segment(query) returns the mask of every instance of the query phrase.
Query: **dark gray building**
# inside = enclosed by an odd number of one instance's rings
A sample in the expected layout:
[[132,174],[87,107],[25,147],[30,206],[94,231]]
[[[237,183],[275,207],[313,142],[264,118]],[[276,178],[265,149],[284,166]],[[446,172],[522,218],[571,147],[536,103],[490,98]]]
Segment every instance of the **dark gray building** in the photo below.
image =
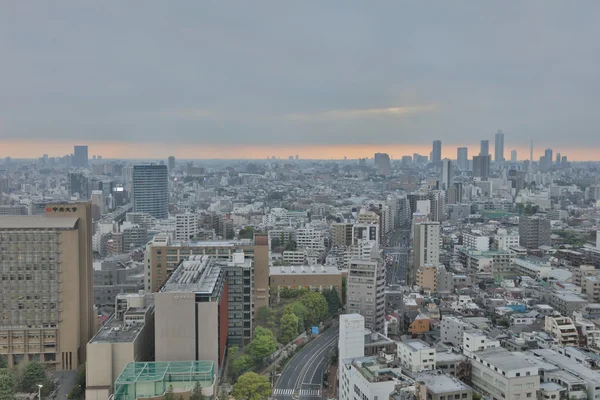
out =
[[536,216],[521,216],[519,220],[519,226],[520,246],[530,249],[536,249],[543,245],[551,246],[551,228],[550,221],[542,217]]
[[254,272],[253,261],[249,258],[245,258],[244,253],[234,253],[231,261],[217,260],[218,265],[227,273],[228,295],[228,312],[229,316],[228,333],[228,345],[237,345],[241,347],[249,343],[252,337],[252,315],[254,307],[252,289],[254,285]]
[[93,282],[94,296],[94,304],[99,307],[106,306],[114,306],[116,296],[121,293],[136,293],[144,288],[144,279],[145,267],[143,263],[137,263],[130,261],[128,256],[123,257],[115,257],[109,258],[101,262],[100,269],[94,270]]
[[166,165],[149,164],[145,165],[135,165],[133,171],[133,195],[134,212],[143,212],[148,213],[158,219],[166,219],[168,216],[169,193],[168,188],[168,170]]
[[72,161],[72,165],[76,167],[85,168],[89,167],[88,166],[88,146],[86,145],[79,145],[74,146],[74,152]]

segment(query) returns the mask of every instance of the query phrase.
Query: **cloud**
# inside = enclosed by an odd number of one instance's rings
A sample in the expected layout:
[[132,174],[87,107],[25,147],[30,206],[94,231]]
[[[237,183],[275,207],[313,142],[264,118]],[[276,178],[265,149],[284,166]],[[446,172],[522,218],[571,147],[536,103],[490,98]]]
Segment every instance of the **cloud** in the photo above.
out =
[[284,115],[282,119],[298,121],[314,121],[325,120],[348,119],[373,118],[382,117],[401,117],[409,115],[432,112],[438,108],[434,105],[429,105],[425,106],[398,106],[379,108],[353,109],[343,110],[331,110],[322,112],[308,113],[292,113]]

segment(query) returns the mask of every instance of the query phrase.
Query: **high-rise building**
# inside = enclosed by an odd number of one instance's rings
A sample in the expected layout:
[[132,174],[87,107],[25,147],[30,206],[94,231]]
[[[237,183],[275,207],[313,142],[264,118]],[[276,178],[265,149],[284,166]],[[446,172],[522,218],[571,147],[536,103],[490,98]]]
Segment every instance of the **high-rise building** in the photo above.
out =
[[511,162],[515,163],[516,161],[517,163],[517,150],[514,150],[514,148],[511,152]]
[[457,160],[458,166],[461,171],[467,171],[468,169],[468,148],[466,147],[460,147],[458,148],[457,149]]
[[416,272],[419,267],[426,264],[439,265],[440,245],[440,223],[438,222],[424,221],[426,222],[415,223],[413,229],[413,260],[411,270],[407,277],[408,283],[410,286],[416,284]]
[[519,228],[520,246],[530,249],[536,249],[543,245],[551,245],[551,227],[550,220],[536,216],[521,216],[519,219]]
[[442,142],[440,140],[437,140],[433,141],[433,146],[431,156],[431,162],[435,164],[435,165],[439,165],[441,161],[442,146]]
[[489,140],[481,140],[480,145],[480,156],[488,156],[489,154]]
[[0,273],[2,277],[0,287],[0,343],[7,358],[9,367],[29,361],[38,361],[57,370],[73,370],[86,361],[86,345],[95,332],[96,315],[93,308],[92,265],[92,223],[90,203],[47,204],[45,216],[0,216],[0,246],[3,255],[0,259]]
[[168,159],[168,172],[171,173],[174,171],[175,167],[175,157],[173,156],[169,156]]
[[68,178],[68,189],[70,196],[78,196],[82,200],[89,200],[88,179],[84,174],[80,173],[69,173]]
[[561,153],[558,153],[557,151],[556,155],[556,159],[555,163],[557,166],[560,165],[561,161]]
[[73,160],[72,165],[76,167],[85,168],[89,167],[88,166],[88,147],[87,145],[83,145],[77,146],[77,144],[74,148]]
[[390,174],[390,158],[388,154],[386,153],[375,153],[374,158],[374,162],[377,168],[379,174],[386,175]]
[[385,323],[385,296],[386,270],[385,265],[380,259],[375,248],[373,248],[370,259],[362,259],[356,258],[350,260],[349,265],[347,283],[347,297],[346,301],[347,312],[353,314],[359,314],[363,316],[365,320],[365,327],[374,331],[383,331]]
[[481,178],[482,180],[486,180],[489,176],[491,156],[489,155],[481,155],[473,157],[473,176]]
[[442,164],[440,181],[440,185],[439,185],[441,190],[447,190],[450,186],[453,180],[452,164],[451,160],[446,158],[447,159],[442,160]]
[[166,219],[168,216],[169,193],[168,188],[168,175],[167,166],[163,165],[149,164],[144,165],[135,165],[133,172],[133,198],[134,212],[144,212],[149,214],[158,219]]
[[504,161],[504,133],[501,132],[503,131],[498,131],[495,135],[495,149],[494,147],[495,155],[495,162],[498,163],[503,163]]
[[180,241],[187,241],[194,238],[198,232],[198,216],[193,213],[185,213],[181,214],[176,214],[176,225],[175,240]]
[[549,168],[551,167],[553,160],[553,150],[549,148],[545,150],[544,157],[545,165]]

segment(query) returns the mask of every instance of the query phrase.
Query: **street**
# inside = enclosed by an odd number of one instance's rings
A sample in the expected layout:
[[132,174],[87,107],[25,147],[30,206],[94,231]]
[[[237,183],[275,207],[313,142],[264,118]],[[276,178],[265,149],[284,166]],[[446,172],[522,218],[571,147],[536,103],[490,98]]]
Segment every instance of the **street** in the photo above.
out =
[[388,262],[386,270],[386,285],[394,285],[404,283],[406,279],[406,273],[409,261],[410,241],[410,230],[406,229],[400,229],[395,231],[389,243],[389,247],[384,248],[386,259],[391,256],[391,262]]
[[337,346],[339,326],[337,324],[323,332],[320,336],[310,342],[287,363],[278,380],[273,391],[273,398],[285,399],[286,398],[296,397],[308,399],[313,398],[321,398],[322,392],[322,384],[323,374],[329,362],[329,351]]

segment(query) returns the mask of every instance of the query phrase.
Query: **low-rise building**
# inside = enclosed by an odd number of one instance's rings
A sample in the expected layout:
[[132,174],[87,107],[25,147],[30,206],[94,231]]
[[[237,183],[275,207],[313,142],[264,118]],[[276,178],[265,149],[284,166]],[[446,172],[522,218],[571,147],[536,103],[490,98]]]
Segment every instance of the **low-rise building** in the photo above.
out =
[[418,400],[443,400],[450,399],[471,400],[473,395],[473,389],[453,376],[447,375],[438,371],[433,371],[429,372],[422,372],[416,375],[415,379],[420,385],[419,395]]
[[433,370],[435,367],[435,360],[436,350],[421,340],[416,339],[414,340],[406,340],[397,343],[397,352],[400,363],[404,368],[413,372],[426,371]]
[[579,336],[576,327],[570,317],[556,316],[545,316],[545,331],[553,335],[561,346],[579,346]]
[[477,330],[472,330],[468,331],[465,331],[463,335],[463,344],[462,346],[463,352],[467,357],[471,357],[472,353],[485,350],[491,348],[496,348],[500,347],[500,341],[493,339],[486,335],[483,331]]

